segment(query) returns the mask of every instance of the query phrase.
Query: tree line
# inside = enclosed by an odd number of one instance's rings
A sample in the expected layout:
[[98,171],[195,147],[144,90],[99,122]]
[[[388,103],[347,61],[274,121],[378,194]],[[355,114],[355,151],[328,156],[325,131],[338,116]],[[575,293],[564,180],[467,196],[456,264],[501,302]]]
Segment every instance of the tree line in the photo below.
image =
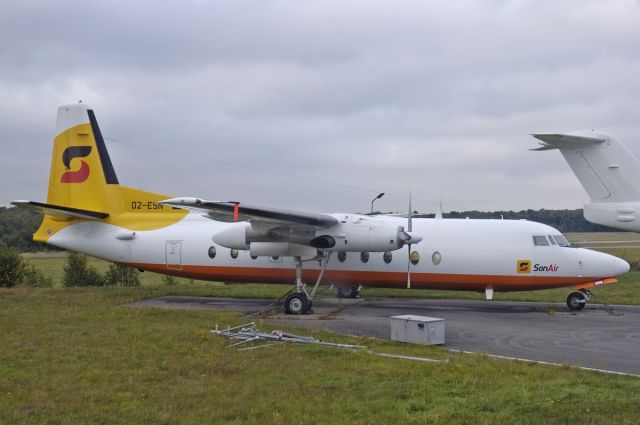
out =
[[584,218],[582,209],[568,210],[548,210],[544,209],[536,210],[529,209],[518,211],[497,211],[493,212],[471,211],[453,212],[442,214],[446,218],[464,218],[468,217],[471,219],[524,219],[545,224],[555,228],[563,233],[570,232],[612,232],[612,228],[590,223]]
[[22,252],[28,252],[39,251],[46,249],[44,245],[33,241],[32,236],[38,228],[42,220],[42,214],[27,209],[14,207],[0,207],[0,247],[7,247]]

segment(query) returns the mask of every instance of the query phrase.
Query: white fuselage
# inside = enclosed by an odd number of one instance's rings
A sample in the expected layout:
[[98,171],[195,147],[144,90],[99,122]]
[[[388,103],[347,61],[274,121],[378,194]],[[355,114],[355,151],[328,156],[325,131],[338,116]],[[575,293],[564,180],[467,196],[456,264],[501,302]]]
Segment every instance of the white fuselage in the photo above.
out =
[[[471,290],[484,290],[489,287],[499,291],[530,290],[574,285],[620,275],[628,271],[629,266],[625,261],[610,255],[585,249],[552,245],[534,246],[533,236],[561,235],[558,231],[547,225],[520,220],[413,219],[413,230],[423,236],[421,243],[412,245],[411,250],[419,253],[419,261],[411,266],[411,288]],[[68,226],[51,237],[47,243],[115,262],[126,263],[141,269],[168,274],[206,280],[234,282],[293,283],[296,274],[292,257],[251,257],[249,251],[235,251],[215,244],[211,237],[232,224],[214,221],[192,211],[178,223],[156,230],[136,232],[101,222],[84,221]],[[392,257],[389,263],[384,260],[382,251],[369,253],[367,262],[363,262],[359,252],[347,252],[343,262],[335,252],[331,257],[322,284],[355,285],[382,287],[406,287],[407,278],[408,250],[404,247],[390,252]],[[319,261],[305,262],[303,277],[308,283],[319,274]],[[407,224],[404,218],[357,216],[367,220],[401,226]],[[522,269],[520,264],[529,261],[530,267]],[[350,217],[343,214],[333,216]]]

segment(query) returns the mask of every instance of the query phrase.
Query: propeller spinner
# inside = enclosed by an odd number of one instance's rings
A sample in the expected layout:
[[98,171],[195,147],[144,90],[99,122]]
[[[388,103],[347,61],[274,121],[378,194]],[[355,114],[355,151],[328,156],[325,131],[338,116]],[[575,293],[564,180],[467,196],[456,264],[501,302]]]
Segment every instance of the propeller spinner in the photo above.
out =
[[410,191],[409,202],[409,210],[407,218],[408,219],[407,226],[407,231],[403,231],[403,236],[402,238],[408,249],[407,266],[407,289],[411,288],[411,272],[410,268],[411,264],[411,245],[415,243],[419,243],[423,239],[421,235],[412,232],[412,213],[413,215],[412,206],[412,197]]

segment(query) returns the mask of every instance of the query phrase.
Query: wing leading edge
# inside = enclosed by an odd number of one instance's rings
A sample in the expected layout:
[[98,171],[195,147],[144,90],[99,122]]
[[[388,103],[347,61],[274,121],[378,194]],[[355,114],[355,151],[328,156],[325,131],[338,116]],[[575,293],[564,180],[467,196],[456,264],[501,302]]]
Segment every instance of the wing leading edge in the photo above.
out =
[[250,205],[232,201],[210,201],[197,198],[191,198],[184,197],[165,200],[158,203],[178,208],[205,212],[208,217],[214,220],[227,222],[240,221],[246,221],[288,225],[296,225],[309,226],[318,229],[324,229],[338,224],[338,220],[332,216],[325,214],[310,213]]

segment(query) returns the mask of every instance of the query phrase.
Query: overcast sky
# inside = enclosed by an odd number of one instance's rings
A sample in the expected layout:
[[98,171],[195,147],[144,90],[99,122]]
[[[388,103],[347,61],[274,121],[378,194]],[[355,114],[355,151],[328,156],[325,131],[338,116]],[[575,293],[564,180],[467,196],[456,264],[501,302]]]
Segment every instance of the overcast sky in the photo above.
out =
[[424,1],[271,1],[265,0],[203,1],[19,1],[0,2],[0,206],[18,198],[45,201],[57,105],[81,101],[93,105],[121,184],[176,196],[194,196],[316,211],[366,211],[377,192],[389,193],[375,204],[382,210],[406,211],[408,191],[413,190],[414,208],[432,212],[441,197],[446,209],[580,208],[588,198],[558,151],[528,152],[537,143],[528,133],[597,129],[615,134],[636,154],[640,153],[640,4],[632,0],[588,1]]

